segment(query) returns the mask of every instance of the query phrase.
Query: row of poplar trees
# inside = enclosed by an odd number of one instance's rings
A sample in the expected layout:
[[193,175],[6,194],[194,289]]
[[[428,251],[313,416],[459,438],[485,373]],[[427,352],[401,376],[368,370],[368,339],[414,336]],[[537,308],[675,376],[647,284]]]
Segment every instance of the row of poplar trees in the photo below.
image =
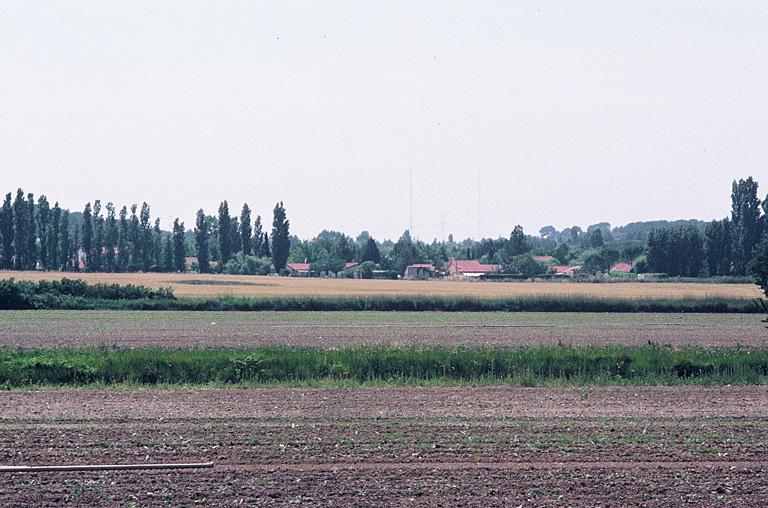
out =
[[710,276],[743,276],[747,274],[747,269],[755,248],[763,236],[768,234],[768,195],[762,203],[758,196],[758,183],[751,177],[732,182],[731,197],[731,213],[729,217],[707,223],[703,234],[694,226],[653,230],[649,235],[646,250],[649,269],[654,272],[662,272],[672,276],[696,277],[705,272]]
[[289,221],[282,201],[277,203],[273,211],[273,220],[270,245],[270,235],[264,231],[260,214],[251,224],[251,211],[247,203],[243,205],[239,218],[230,215],[228,202],[225,200],[220,204],[217,216],[207,216],[203,209],[198,210],[194,229],[198,268],[202,274],[212,271],[211,262],[212,257],[216,258],[220,270],[236,255],[270,259],[277,271],[285,269],[290,249]]
[[[19,189],[14,198],[12,193],[6,194],[0,213],[0,268],[12,270],[41,270],[108,272],[156,271],[161,272],[185,271],[188,249],[186,244],[184,223],[175,218],[171,233],[160,230],[160,218],[152,221],[149,204],[124,206],[118,211],[111,202],[103,206],[100,200],[85,205],[82,215],[76,217],[56,202],[52,208],[43,194],[36,201],[34,195]],[[278,270],[283,269],[290,249],[289,225],[282,202],[275,207],[272,236],[273,249],[271,251],[268,234],[262,231],[261,218],[257,216],[255,224],[251,225],[249,206],[245,204],[239,220],[229,216],[227,201],[220,205],[219,217],[208,217],[200,209],[197,219],[195,234],[200,272],[211,271],[209,237],[217,241],[216,258],[221,267],[236,253],[271,258]]]

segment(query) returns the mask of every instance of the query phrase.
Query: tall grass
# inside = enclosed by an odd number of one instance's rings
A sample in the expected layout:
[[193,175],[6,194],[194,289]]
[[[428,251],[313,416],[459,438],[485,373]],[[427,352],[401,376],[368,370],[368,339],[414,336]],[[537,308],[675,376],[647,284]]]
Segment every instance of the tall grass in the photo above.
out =
[[641,348],[615,347],[570,348],[566,347],[536,347],[519,349],[430,347],[426,348],[370,347],[354,346],[335,349],[269,347],[250,349],[136,349],[0,350],[0,385],[15,387],[36,385],[141,384],[196,384],[219,383],[296,384],[335,381],[353,385],[373,382],[405,384],[426,382],[439,383],[512,383],[525,385],[568,384],[762,384],[768,381],[768,351],[749,351],[719,348],[689,348],[674,350],[656,345]]

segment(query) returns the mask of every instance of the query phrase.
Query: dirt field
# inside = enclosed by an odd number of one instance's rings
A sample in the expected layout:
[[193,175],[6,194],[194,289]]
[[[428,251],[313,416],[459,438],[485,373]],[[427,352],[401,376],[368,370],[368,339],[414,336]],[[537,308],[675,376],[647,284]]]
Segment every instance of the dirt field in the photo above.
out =
[[216,461],[216,469],[187,472],[0,474],[0,504],[47,506],[94,504],[127,506],[173,506],[198,504],[212,506],[289,504],[349,506],[414,505],[425,506],[630,505],[677,506],[681,504],[759,506],[768,503],[768,387],[712,388],[625,387],[569,389],[506,388],[252,389],[0,392],[0,464]]
[[640,346],[650,341],[677,346],[741,346],[758,349],[768,348],[768,331],[759,316],[731,314],[604,314],[582,313],[486,313],[280,312],[199,312],[61,311],[0,311],[0,345],[9,347],[46,348],[89,346],[130,347],[252,347],[270,345],[337,347],[349,344],[390,345],[479,345],[511,347],[564,344],[578,346],[612,344]]
[[216,295],[261,296],[331,296],[344,295],[359,296],[400,295],[506,297],[534,295],[583,295],[600,297],[653,298],[703,298],[712,296],[731,298],[757,298],[764,296],[757,286],[749,284],[667,283],[608,283],[602,284],[555,282],[505,282],[455,281],[450,280],[422,281],[361,280],[188,274],[105,274],[38,272],[4,272],[3,276],[24,280],[59,279],[63,277],[83,279],[90,282],[108,282],[140,284],[152,287],[171,286],[177,296],[212,296]]

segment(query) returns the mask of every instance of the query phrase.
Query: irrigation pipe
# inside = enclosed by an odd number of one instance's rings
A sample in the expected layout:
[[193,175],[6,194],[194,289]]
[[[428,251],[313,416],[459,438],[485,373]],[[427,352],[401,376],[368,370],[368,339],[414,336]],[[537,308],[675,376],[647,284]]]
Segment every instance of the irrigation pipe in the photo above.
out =
[[84,465],[54,465],[32,466],[0,466],[0,473],[29,472],[90,471],[119,470],[142,470],[191,469],[214,468],[214,462],[200,463],[165,464],[161,463],[153,464],[130,464]]

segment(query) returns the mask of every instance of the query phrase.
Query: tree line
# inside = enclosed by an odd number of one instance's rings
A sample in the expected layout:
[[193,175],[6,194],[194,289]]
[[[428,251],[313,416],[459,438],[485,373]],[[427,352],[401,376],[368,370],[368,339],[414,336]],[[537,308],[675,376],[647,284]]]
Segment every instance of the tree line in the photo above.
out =
[[[438,269],[445,266],[450,258],[477,260],[498,265],[503,272],[537,275],[548,268],[532,259],[532,255],[553,255],[555,264],[578,264],[587,273],[606,272],[618,261],[630,262],[634,272],[662,273],[675,277],[722,276],[746,276],[757,245],[768,230],[768,198],[760,202],[757,183],[751,177],[732,182],[730,217],[710,222],[690,221],[633,223],[615,229],[605,222],[592,225],[585,230],[576,226],[560,231],[549,225],[541,229],[538,236],[527,235],[519,224],[506,238],[455,241],[451,234],[447,240],[428,243],[415,239],[407,229],[397,241],[378,241],[365,231],[353,238],[341,232],[324,230],[313,239],[302,240],[290,234],[290,224],[282,201],[275,204],[270,232],[258,214],[253,221],[250,206],[244,203],[239,215],[230,213],[228,201],[222,201],[215,216],[198,209],[193,229],[186,231],[184,223],[175,218],[170,232],[161,230],[159,218],[152,220],[148,203],[119,208],[99,200],[86,204],[81,214],[60,208],[57,202],[51,207],[46,197],[18,192],[6,194],[0,214],[0,268],[18,270],[48,270],[108,272],[157,271],[170,272],[191,269],[202,273],[261,274],[284,270],[288,262],[308,263],[314,272],[340,272],[350,260],[361,264],[368,276],[373,268],[401,275],[411,263],[431,263]],[[187,261],[190,256],[196,260],[190,265]]]
[[119,210],[110,202],[103,206],[101,200],[87,203],[81,213],[72,213],[55,202],[52,208],[45,194],[36,199],[34,194],[18,189],[15,195],[7,193],[0,209],[0,267],[9,270],[36,270],[107,272],[179,272],[187,269],[187,255],[197,255],[197,268],[201,273],[210,272],[212,258],[223,269],[236,258],[241,261],[257,260],[260,265],[274,266],[279,270],[284,268],[290,246],[289,224],[282,201],[275,206],[271,235],[263,229],[260,215],[252,224],[250,208],[245,203],[239,218],[229,216],[227,200],[221,203],[217,216],[206,215],[202,209],[198,211],[194,233],[195,243],[189,246],[184,223],[175,218],[170,232],[161,230],[159,217],[152,220],[150,206],[145,202],[141,205],[122,206]]

